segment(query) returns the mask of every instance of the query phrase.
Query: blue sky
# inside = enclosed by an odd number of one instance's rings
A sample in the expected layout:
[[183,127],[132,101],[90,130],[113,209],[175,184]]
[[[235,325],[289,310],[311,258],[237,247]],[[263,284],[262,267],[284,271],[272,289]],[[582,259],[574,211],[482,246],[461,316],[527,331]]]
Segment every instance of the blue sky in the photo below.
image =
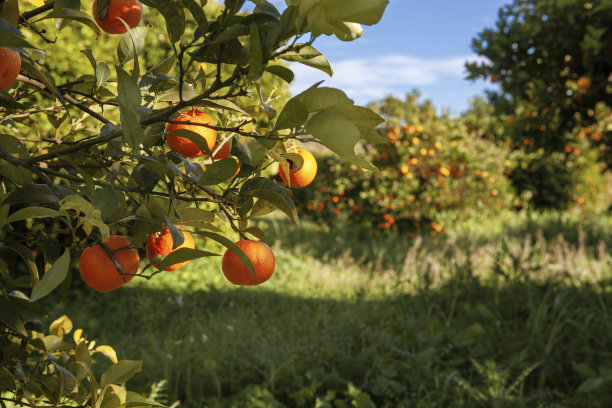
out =
[[[332,78],[312,68],[300,65],[292,65],[296,78],[290,89],[296,94],[324,78],[324,85],[340,88],[357,103],[363,105],[391,94],[401,97],[413,89],[418,89],[425,98],[430,98],[438,108],[449,107],[454,114],[460,113],[468,107],[469,99],[492,85],[483,81],[472,82],[465,79],[464,61],[477,59],[470,46],[472,38],[486,27],[492,27],[497,19],[497,12],[500,7],[511,2],[511,0],[391,0],[382,19],[376,26],[364,26],[364,35],[353,42],[343,42],[333,37],[322,36],[315,41],[314,46],[327,57],[334,71]],[[283,0],[272,0],[277,5],[285,4]]]

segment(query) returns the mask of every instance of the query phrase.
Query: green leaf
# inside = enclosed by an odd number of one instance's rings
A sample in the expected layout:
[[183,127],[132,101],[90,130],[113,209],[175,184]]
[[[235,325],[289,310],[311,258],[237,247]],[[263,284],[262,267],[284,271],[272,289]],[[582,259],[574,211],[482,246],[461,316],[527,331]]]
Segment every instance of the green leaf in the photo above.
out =
[[173,244],[172,248],[173,250],[175,249],[184,243],[185,239],[184,235],[181,229],[177,228],[177,226],[172,223],[168,217],[165,217],[166,225],[168,228],[170,233],[173,240]]
[[118,83],[117,88],[118,94],[117,101],[119,105],[120,116],[125,142],[131,147],[135,149],[141,144],[144,139],[144,130],[140,124],[140,109],[141,97],[140,90],[136,81],[126,72],[121,67],[116,67],[117,77]]
[[308,111],[302,102],[296,98],[292,98],[287,103],[279,115],[275,125],[275,130],[286,129],[291,129],[299,127],[305,122],[308,117]]
[[261,240],[264,240],[265,238],[265,233],[259,228],[255,226],[254,226],[246,228],[243,232],[246,233],[248,233]]
[[3,107],[11,109],[25,109],[26,105],[23,104],[14,99],[14,97],[8,93],[4,91],[0,91],[0,106]]
[[203,185],[216,185],[233,177],[236,173],[238,169],[238,162],[233,158],[226,158],[219,160],[217,160],[208,167],[199,180],[198,184]]
[[21,317],[17,311],[14,308],[8,297],[0,294],[0,320],[5,326],[18,333],[24,336],[28,336]]
[[166,74],[171,70],[175,63],[176,59],[175,55],[171,55],[158,64],[151,68],[147,74],[151,73],[154,74]]
[[179,129],[172,132],[166,134],[166,136],[170,135],[183,137],[187,138],[197,145],[203,153],[209,156],[212,156],[212,152],[208,146],[206,139],[197,133],[186,129]]
[[239,112],[245,115],[249,114],[244,110],[234,103],[227,99],[220,99],[218,100],[204,100],[200,102],[201,106],[210,107],[223,109],[227,109]]
[[347,158],[355,155],[354,148],[360,137],[359,129],[352,123],[338,114],[330,112],[325,111],[315,114],[306,124],[306,129],[308,133],[317,138],[326,146],[336,153],[342,158]]
[[[3,176],[7,178],[17,185],[25,185],[32,182],[32,173],[29,171],[24,171],[24,168],[12,164],[7,161],[2,160],[0,163],[0,176]],[[20,158],[25,159],[29,158],[29,153],[27,149],[19,140],[12,136],[0,133],[0,150]]]
[[255,23],[250,26],[250,47],[249,70],[247,76],[248,80],[254,81],[258,80],[262,76],[264,69],[263,58],[263,54],[258,26]]
[[131,174],[131,179],[135,183],[144,191],[148,193],[152,192],[154,188],[155,188],[159,181],[159,176],[149,169],[145,164],[139,164],[135,166]]
[[204,11],[195,0],[182,0],[183,4],[189,11],[198,25],[199,31],[200,36],[204,36],[208,31],[208,22]]
[[[101,31],[97,24],[90,14],[75,9],[69,8],[64,8],[57,2],[54,7],[52,11],[43,18],[44,19],[52,18],[59,19],[71,20],[76,21],[85,25],[93,30],[97,35],[101,35]],[[60,28],[63,28],[63,24]]]
[[295,75],[294,74],[292,70],[284,66],[280,65],[268,65],[265,69],[265,71],[269,72],[279,77],[289,84],[293,81]]
[[195,249],[187,248],[180,248],[167,255],[161,263],[159,267],[160,270],[163,270],[172,265],[183,262],[204,257],[215,256],[219,256],[219,254],[212,253],[212,252]]
[[65,100],[60,92],[56,88],[50,75],[47,73],[41,70],[32,62],[28,58],[22,57],[21,60],[21,66],[22,70],[28,73],[40,81],[46,86],[49,91],[51,91],[64,107],[68,112],[68,107]]
[[44,207],[27,207],[22,209],[15,212],[9,216],[7,222],[13,222],[30,218],[53,218],[58,216],[59,212],[56,210]]
[[388,143],[388,140],[380,134],[377,130],[370,127],[361,125],[356,125],[359,131],[362,139],[372,142],[377,143]]
[[53,192],[47,184],[27,184],[14,192],[4,200],[2,204],[31,204],[54,203],[58,203],[61,198],[73,193],[67,189],[57,186]]
[[299,221],[298,216],[294,202],[289,196],[278,184],[271,180],[264,177],[258,177],[247,180],[242,186],[240,192],[240,196],[247,196],[256,197],[267,201],[283,212],[299,226]]
[[10,249],[17,253],[23,260],[26,266],[29,271],[31,278],[31,282],[36,283],[39,279],[38,269],[33,255],[30,249],[24,245],[17,243],[12,243],[6,246],[6,248]]
[[105,186],[100,189],[97,189],[93,196],[92,201],[93,205],[100,210],[102,219],[106,221],[113,215],[119,203],[119,198],[115,189],[111,186]]
[[344,92],[336,88],[324,87],[318,87],[318,84],[315,85],[295,97],[296,99],[300,100],[308,112],[316,112],[333,107],[337,109],[344,108],[354,107],[353,102]]
[[76,386],[77,386],[77,382],[75,377],[70,371],[65,368],[61,366],[55,361],[51,360],[52,363],[55,367],[60,376],[60,383],[62,386],[61,395],[66,395],[73,391]]
[[313,47],[308,45],[302,45],[298,44],[295,46],[300,47],[297,52],[293,51],[282,54],[280,58],[285,60],[298,62],[311,67],[321,70],[331,76],[333,75],[333,71],[326,57]]
[[258,199],[254,204],[251,210],[251,212],[250,216],[253,217],[266,215],[271,213],[275,211],[276,207],[267,201],[262,199]]
[[102,375],[100,385],[102,387],[113,384],[123,384],[134,375],[142,370],[142,361],[126,360],[122,360],[117,363],[109,367]]
[[249,268],[251,272],[255,273],[253,265],[250,259],[236,244],[225,237],[216,233],[207,231],[200,231],[202,230],[196,232],[197,234],[202,235],[211,239],[219,243],[236,254],[243,263],[243,264]]
[[21,33],[6,20],[4,18],[0,18],[0,46],[11,47],[17,47],[28,48],[37,49],[24,39],[21,35]]
[[142,54],[145,46],[145,42],[149,29],[146,27],[140,27],[140,26],[131,29],[123,34],[122,35],[117,46],[117,57],[121,64],[124,64]]
[[215,214],[213,212],[199,208],[189,207],[184,209],[180,210],[181,222],[186,224],[195,223],[210,223],[214,222],[215,218]]
[[[326,110],[330,112],[336,113],[358,126],[364,126],[373,128],[386,121],[382,117],[370,109],[365,107],[343,103],[335,106],[330,107]],[[324,89],[323,87],[318,89]]]
[[39,300],[47,295],[63,282],[68,274],[70,261],[70,252],[67,248],[64,252],[49,269],[45,274],[42,279],[35,284],[32,291],[31,301]]
[[165,19],[171,42],[175,43],[179,41],[185,29],[185,17],[181,9],[177,8],[173,1],[167,0],[150,0],[149,2],[160,12]]

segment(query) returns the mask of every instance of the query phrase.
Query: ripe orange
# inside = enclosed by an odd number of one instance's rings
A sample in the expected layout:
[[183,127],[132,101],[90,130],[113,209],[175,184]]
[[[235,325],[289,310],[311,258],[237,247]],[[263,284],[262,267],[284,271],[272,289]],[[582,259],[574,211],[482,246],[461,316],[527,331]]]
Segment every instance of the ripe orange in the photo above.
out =
[[[181,245],[174,249],[173,249],[173,239],[168,227],[164,227],[160,232],[150,235],[146,244],[146,255],[150,261],[155,255],[160,254],[164,256],[167,256],[171,253],[181,248],[186,248],[195,249],[195,244],[192,235],[187,231],[183,231],[184,241]],[[186,265],[189,261],[185,261],[168,266],[164,271],[174,271]],[[159,269],[160,264],[154,264],[155,267]]]
[[292,171],[292,164],[289,160],[289,183],[287,180],[287,176],[282,168],[279,164],[279,174],[282,180],[291,187],[304,187],[310,184],[315,178],[317,171],[317,162],[313,155],[308,151],[301,149],[297,149],[291,152],[299,154],[303,159],[304,162],[302,167],[297,171]]
[[20,56],[18,52],[6,47],[0,47],[0,90],[7,89],[16,79],[21,69],[21,60]]
[[235,243],[247,256],[250,259],[255,271],[255,277],[251,270],[241,261],[235,253],[228,249],[225,253],[222,260],[222,270],[227,280],[236,285],[257,285],[266,281],[272,276],[275,266],[275,257],[270,247],[262,241],[243,240]]
[[585,90],[591,87],[591,81],[588,77],[584,76],[581,76],[583,77],[578,78],[577,82],[576,82],[579,89]]
[[[166,138],[168,145],[171,149],[185,157],[193,158],[202,156],[204,154],[197,145],[188,138],[179,136],[168,135]],[[208,127],[188,124],[179,124],[169,123],[166,128],[166,132],[172,132],[181,129],[189,130],[201,136],[206,142],[209,149],[213,150],[217,137],[217,131]],[[183,112],[174,120],[201,124],[214,125],[212,118],[206,113],[195,109]]]
[[142,16],[142,6],[140,2],[136,0],[110,0],[110,5],[104,18],[100,19],[98,15],[97,0],[95,0],[92,9],[92,14],[99,27],[104,31],[110,34],[120,34],[126,32],[127,30],[123,23],[118,19],[120,18],[125,21],[130,28],[136,27],[140,21]]
[[491,82],[496,83],[494,82],[498,82],[500,78],[499,77],[497,74],[492,74],[490,78]]
[[132,279],[138,270],[140,260],[136,249],[130,248],[124,248],[130,246],[130,241],[124,237],[120,236],[112,235],[104,244],[113,252],[113,256],[122,267],[123,269],[120,274],[112,260],[105,251],[99,244],[92,247],[88,247],[82,252],[79,263],[79,270],[82,278],[88,286],[97,291],[104,292],[108,292],[117,289]]

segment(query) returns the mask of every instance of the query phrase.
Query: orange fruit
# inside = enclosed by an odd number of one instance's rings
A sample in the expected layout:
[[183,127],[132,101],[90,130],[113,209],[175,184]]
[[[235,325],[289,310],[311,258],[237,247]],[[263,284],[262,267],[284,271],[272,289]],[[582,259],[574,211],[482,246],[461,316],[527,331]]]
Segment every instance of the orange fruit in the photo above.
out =
[[255,275],[240,259],[235,253],[228,249],[225,253],[222,260],[222,270],[227,280],[236,285],[257,285],[266,281],[272,276],[275,266],[275,257],[270,247],[262,241],[244,240],[235,243],[246,255],[250,259],[255,271]]
[[0,90],[7,89],[16,79],[21,69],[21,60],[20,56],[18,52],[6,47],[0,47]]
[[496,83],[494,82],[498,82],[500,78],[499,77],[497,74],[492,74],[490,78],[491,82]]
[[[229,157],[231,149],[231,142],[225,142],[220,148],[217,152],[213,154],[214,161],[215,160],[221,160],[221,159]],[[211,150],[213,152],[218,148],[219,144],[217,142]]]
[[581,76],[583,77],[578,78],[577,82],[576,82],[579,89],[585,90],[591,87],[591,81],[588,77],[584,76]]
[[[160,254],[164,256],[168,256],[171,253],[181,248],[186,248],[195,249],[195,244],[192,235],[187,231],[182,230],[184,238],[184,242],[179,246],[173,250],[173,239],[168,227],[164,227],[161,231],[150,235],[146,244],[146,254],[149,260],[150,260],[156,255]],[[164,271],[173,271],[183,267],[191,261],[185,261],[168,266]],[[155,267],[159,269],[160,264],[154,264]]]
[[112,260],[100,244],[85,249],[82,253],[79,262],[79,270],[82,278],[88,286],[97,291],[104,292],[108,292],[117,289],[132,279],[138,270],[140,260],[136,249],[126,247],[130,246],[130,241],[124,237],[120,236],[112,235],[104,244],[113,252],[113,256],[123,269],[120,273]]
[[297,171],[293,171],[291,161],[289,161],[289,183],[283,168],[279,164],[279,174],[282,180],[291,187],[304,187],[310,184],[314,179],[317,172],[317,162],[313,155],[308,151],[301,149],[297,149],[290,152],[299,154],[303,159],[303,166]]
[[119,19],[119,18],[125,21],[130,28],[136,27],[140,21],[142,16],[142,6],[140,2],[136,0],[111,0],[106,14],[102,20],[98,15],[97,0],[95,0],[92,9],[92,14],[96,22],[101,29],[107,33],[112,34],[120,34],[126,32],[127,30],[123,23]]
[[[179,136],[167,135],[166,140],[170,149],[180,154],[185,157],[193,158],[202,156],[203,153],[199,147],[188,138]],[[166,128],[166,132],[172,132],[181,129],[189,130],[199,135],[206,141],[208,147],[212,152],[217,138],[217,131],[208,127],[188,124],[179,124],[169,123]],[[174,120],[201,124],[214,125],[212,118],[206,113],[195,109],[183,112]]]

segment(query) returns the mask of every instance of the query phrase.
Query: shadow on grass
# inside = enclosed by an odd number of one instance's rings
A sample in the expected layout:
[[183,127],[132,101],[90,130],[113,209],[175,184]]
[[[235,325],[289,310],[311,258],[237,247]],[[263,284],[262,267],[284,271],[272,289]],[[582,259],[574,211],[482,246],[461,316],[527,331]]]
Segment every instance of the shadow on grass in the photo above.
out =
[[66,312],[88,337],[117,348],[120,358],[144,359],[144,370],[128,382],[128,388],[146,393],[152,383],[166,378],[163,393],[168,404],[180,399],[181,407],[306,406],[375,406],[379,407],[522,406],[605,406],[612,397],[612,329],[612,283],[575,287],[550,282],[506,281],[499,277],[484,281],[470,277],[468,273],[459,273],[438,288],[425,288],[389,297],[373,298],[362,292],[342,300],[297,297],[260,288],[212,288],[179,294],[171,290],[127,286],[109,295],[77,290],[67,303],[60,303],[53,311],[54,316]]

